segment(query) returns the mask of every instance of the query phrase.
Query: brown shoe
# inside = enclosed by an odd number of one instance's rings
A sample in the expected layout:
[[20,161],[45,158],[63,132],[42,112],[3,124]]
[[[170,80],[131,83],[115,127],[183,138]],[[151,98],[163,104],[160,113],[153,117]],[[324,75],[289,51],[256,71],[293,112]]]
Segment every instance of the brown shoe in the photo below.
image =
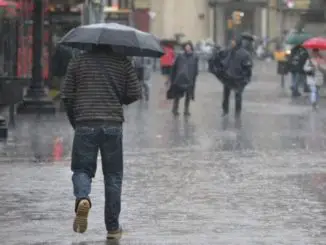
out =
[[76,216],[74,220],[73,226],[73,230],[78,233],[84,233],[87,229],[88,221],[88,217],[89,211],[91,207],[89,200],[85,199],[83,199],[79,201],[79,202],[76,209]]
[[121,239],[122,235],[122,228],[118,228],[117,230],[109,231],[108,231],[107,235],[107,239],[110,240],[117,240]]

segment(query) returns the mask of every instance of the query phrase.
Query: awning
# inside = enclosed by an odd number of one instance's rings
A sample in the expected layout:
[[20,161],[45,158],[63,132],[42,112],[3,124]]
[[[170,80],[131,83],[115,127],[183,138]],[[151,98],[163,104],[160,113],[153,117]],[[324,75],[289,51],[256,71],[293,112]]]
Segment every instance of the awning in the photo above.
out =
[[49,0],[50,4],[69,4],[74,5],[78,4],[83,3],[86,1],[84,0],[50,0],[50,2]]
[[0,0],[0,7],[18,7],[18,4],[17,3],[12,1]]
[[247,9],[251,9],[257,7],[264,7],[268,6],[268,0],[249,0],[243,1],[225,0],[209,0],[208,2],[209,6],[228,7],[232,8]]

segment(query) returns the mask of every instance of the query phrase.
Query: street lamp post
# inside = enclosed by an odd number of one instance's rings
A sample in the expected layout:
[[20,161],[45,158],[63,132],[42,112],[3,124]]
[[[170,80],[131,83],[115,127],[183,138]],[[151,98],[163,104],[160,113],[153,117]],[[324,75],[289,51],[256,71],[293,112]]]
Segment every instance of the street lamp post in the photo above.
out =
[[24,114],[34,113],[36,112],[44,114],[55,114],[55,107],[53,101],[47,95],[45,91],[44,83],[43,78],[42,60],[43,56],[43,50],[44,44],[43,45],[44,16],[44,0],[34,0],[33,19],[33,34],[32,32],[33,39],[32,52],[33,56],[32,73],[32,78],[27,93],[22,102],[17,108],[17,113]]

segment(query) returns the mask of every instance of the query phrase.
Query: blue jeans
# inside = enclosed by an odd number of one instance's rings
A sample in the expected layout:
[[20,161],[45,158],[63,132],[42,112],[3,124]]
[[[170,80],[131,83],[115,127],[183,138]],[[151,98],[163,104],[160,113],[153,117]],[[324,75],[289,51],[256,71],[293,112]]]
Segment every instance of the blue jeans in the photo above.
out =
[[320,87],[315,85],[310,85],[310,91],[311,89],[310,96],[310,100],[312,104],[317,104],[319,100],[319,91]]
[[97,167],[97,163],[98,151],[100,150],[102,161],[102,168],[104,176],[105,194],[105,222],[107,231],[115,230],[119,228],[119,217],[121,209],[121,194],[123,174],[123,161],[122,132],[122,125],[118,124],[117,125],[107,126],[85,127],[87,126],[76,126],[73,143],[71,169],[73,173],[72,179],[75,197],[77,201],[83,199],[88,199],[91,191],[91,187],[92,179],[95,175]]
[[292,71],[291,75],[292,77],[291,90],[292,88],[292,93],[299,93],[299,89],[298,91],[299,86],[303,86],[305,90],[309,87],[307,86],[306,81],[306,76],[304,74],[298,73],[293,73]]
[[292,92],[296,93],[298,92],[298,88],[301,81],[301,74],[297,73],[291,73],[292,78],[291,82],[292,82],[291,84]]

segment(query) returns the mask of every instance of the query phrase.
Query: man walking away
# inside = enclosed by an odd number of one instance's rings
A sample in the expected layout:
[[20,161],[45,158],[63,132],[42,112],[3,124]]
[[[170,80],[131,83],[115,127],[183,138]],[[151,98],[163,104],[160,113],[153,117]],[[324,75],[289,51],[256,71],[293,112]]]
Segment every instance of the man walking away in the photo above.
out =
[[190,99],[194,100],[195,95],[195,91],[196,79],[198,75],[198,57],[194,53],[193,46],[191,42],[187,42],[184,46],[184,53],[180,54],[177,58],[172,68],[171,77],[171,87],[174,91],[174,99],[172,111],[174,115],[179,115],[179,111],[178,113],[180,99],[185,95],[185,99],[184,116],[190,116],[189,105],[190,107]]
[[73,173],[72,179],[75,198],[75,217],[73,228],[75,232],[84,233],[87,228],[87,217],[92,204],[89,196],[91,189],[91,183],[97,168],[97,159],[99,149],[101,154],[105,186],[105,222],[108,239],[120,238],[121,234],[119,219],[121,204],[121,192],[123,173],[122,125],[124,121],[123,106],[132,103],[141,97],[141,87],[132,64],[127,58],[114,53],[107,46],[96,46],[92,51],[81,54],[70,62],[62,90],[62,97],[69,120],[75,131],[72,152],[71,168]]
[[229,111],[229,99],[232,88],[235,93],[235,115],[240,116],[242,109],[242,96],[245,86],[250,82],[252,73],[252,59],[250,53],[243,48],[241,44],[241,39],[237,39],[239,40],[234,41],[232,45],[233,46],[228,52],[227,57],[221,62],[225,68],[225,82],[223,94],[223,101],[222,105],[223,111],[223,116],[228,115]]

